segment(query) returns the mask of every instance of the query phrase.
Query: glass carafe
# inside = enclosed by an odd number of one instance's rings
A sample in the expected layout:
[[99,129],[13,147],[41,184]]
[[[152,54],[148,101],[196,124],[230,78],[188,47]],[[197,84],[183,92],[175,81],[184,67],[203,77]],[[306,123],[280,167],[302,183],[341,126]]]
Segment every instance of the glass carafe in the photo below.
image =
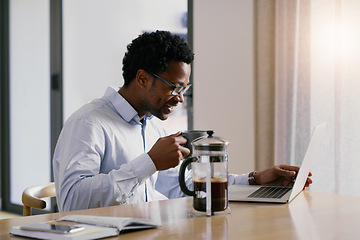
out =
[[[185,159],[180,168],[179,180],[181,188],[184,193],[193,197],[193,206],[195,210],[205,212],[209,215],[219,211],[225,211],[228,207],[228,162],[227,147],[229,142],[221,138],[213,136],[214,131],[208,131],[208,136],[196,139],[192,143],[192,155],[193,157]],[[191,163],[192,178],[194,187],[194,191],[190,191],[185,184],[185,173],[186,167]]]

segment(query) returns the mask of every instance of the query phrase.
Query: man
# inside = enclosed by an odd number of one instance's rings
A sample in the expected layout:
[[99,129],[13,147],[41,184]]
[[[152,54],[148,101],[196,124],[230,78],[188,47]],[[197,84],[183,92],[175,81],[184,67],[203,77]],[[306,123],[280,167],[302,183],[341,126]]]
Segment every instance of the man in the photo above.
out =
[[[179,133],[169,135],[152,120],[153,116],[165,121],[176,106],[184,101],[184,94],[190,86],[189,81],[191,70],[191,64],[194,58],[193,54],[186,42],[178,36],[165,31],[157,31],[152,33],[144,33],[129,44],[123,62],[123,71],[124,85],[119,89],[108,88],[104,96],[85,105],[73,114],[65,123],[58,140],[53,159],[56,190],[59,211],[66,211],[122,204],[133,203],[180,197],[184,196],[180,189],[178,181],[178,166],[183,157],[190,153],[189,149],[181,146],[187,142]],[[297,167],[283,165],[274,167],[255,174],[251,181],[258,184],[279,184],[286,185],[291,184],[298,170]],[[229,176],[229,184],[249,184],[248,174]],[[191,174],[187,178],[187,184],[191,187]],[[312,182],[308,179],[307,186]]]

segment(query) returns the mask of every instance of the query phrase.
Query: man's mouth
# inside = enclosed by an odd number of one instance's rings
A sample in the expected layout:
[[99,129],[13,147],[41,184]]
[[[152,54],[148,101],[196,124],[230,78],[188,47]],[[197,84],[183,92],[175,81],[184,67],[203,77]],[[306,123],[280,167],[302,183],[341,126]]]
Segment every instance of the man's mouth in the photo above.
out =
[[167,104],[165,105],[166,107],[166,111],[168,114],[173,112],[175,107],[177,106],[175,105],[171,105]]

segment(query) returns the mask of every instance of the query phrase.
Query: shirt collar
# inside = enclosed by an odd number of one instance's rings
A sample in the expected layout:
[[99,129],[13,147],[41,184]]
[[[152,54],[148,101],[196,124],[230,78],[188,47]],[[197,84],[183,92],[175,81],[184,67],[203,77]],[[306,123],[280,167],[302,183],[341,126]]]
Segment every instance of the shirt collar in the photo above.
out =
[[[118,92],[120,88],[118,88],[108,87],[104,95],[104,97],[108,99],[114,107],[116,111],[125,121],[129,123],[134,122],[137,124],[141,124],[140,119],[137,112],[125,98],[118,93]],[[145,123],[147,118],[151,119],[154,116],[145,116],[144,121]]]

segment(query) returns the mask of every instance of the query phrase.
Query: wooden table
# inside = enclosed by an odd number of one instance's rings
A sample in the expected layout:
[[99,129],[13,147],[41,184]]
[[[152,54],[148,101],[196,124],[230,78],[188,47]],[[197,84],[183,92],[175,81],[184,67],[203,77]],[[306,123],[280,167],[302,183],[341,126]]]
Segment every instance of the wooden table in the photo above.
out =
[[231,214],[220,213],[210,217],[202,216],[195,217],[190,214],[192,210],[192,198],[186,198],[127,205],[107,207],[87,210],[22,217],[0,220],[0,239],[25,239],[9,235],[12,226],[52,220],[68,214],[80,214],[108,216],[139,217],[150,218],[162,222],[161,228],[128,233],[123,234],[118,237],[106,239],[185,239],[189,240],[196,239],[257,239],[261,240],[282,239],[360,239],[360,197],[339,195],[335,194],[304,191],[289,204],[238,203],[230,202]]

